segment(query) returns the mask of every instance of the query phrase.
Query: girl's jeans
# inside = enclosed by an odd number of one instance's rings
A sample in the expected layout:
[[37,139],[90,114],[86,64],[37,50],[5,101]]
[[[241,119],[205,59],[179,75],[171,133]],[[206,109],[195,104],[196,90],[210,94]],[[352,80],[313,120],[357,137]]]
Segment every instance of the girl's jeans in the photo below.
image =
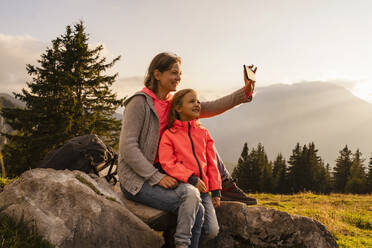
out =
[[198,190],[193,186],[185,183],[181,183],[173,190],[164,188],[157,185],[151,187],[146,181],[140,191],[135,195],[133,195],[128,192],[122,187],[121,188],[124,194],[128,199],[159,209],[173,213],[178,215],[176,231],[174,236],[176,245],[187,245],[193,248],[197,248],[202,231],[203,233],[202,237],[203,241],[213,238],[218,235],[219,228],[214,208],[209,193],[204,193],[200,194]]

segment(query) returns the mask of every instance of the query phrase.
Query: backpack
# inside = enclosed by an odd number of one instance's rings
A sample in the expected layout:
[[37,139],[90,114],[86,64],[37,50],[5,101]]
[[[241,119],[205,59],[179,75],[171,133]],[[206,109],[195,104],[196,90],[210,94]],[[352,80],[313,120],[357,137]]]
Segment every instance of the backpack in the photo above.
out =
[[[79,170],[88,173],[94,173],[100,177],[106,170],[108,174],[104,176],[108,182],[110,182],[115,185],[117,182],[117,166],[115,166],[115,170],[113,172],[114,165],[117,161],[118,156],[117,155],[110,146],[106,146],[98,136],[94,134],[92,134],[75,137],[65,142],[65,144],[58,148],[47,153],[41,163],[40,168],[52,168],[58,170],[62,170],[66,169],[71,170]],[[109,167],[108,170],[105,168]]]

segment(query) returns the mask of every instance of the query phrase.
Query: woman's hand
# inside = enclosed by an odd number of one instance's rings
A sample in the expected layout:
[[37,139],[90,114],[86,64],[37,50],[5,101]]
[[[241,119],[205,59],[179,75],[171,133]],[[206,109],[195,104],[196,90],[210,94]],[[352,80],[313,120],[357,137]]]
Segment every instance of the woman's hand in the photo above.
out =
[[196,185],[195,186],[199,191],[200,192],[204,192],[206,191],[206,187],[203,181],[199,178],[198,177],[198,181]]
[[218,208],[220,205],[220,199],[222,198],[218,197],[213,197],[212,199],[212,203],[214,207],[214,208]]
[[[250,93],[254,91],[255,85],[255,81],[250,80],[247,78],[245,73],[244,70],[243,70],[245,85],[247,92],[249,92]],[[254,67],[253,63],[252,65],[248,66],[255,74],[257,70],[257,67]]]
[[158,184],[160,186],[166,189],[173,189],[177,187],[178,185],[178,181],[174,178],[170,176],[166,175],[166,176],[162,178]]

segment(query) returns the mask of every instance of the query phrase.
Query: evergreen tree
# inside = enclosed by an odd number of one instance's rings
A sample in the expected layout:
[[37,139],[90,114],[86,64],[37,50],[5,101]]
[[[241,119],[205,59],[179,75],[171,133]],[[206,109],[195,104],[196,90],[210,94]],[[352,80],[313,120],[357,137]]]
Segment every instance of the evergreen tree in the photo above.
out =
[[263,144],[259,143],[257,146],[257,148],[256,152],[251,154],[252,160],[252,167],[251,165],[252,170],[250,175],[250,179],[252,183],[251,188],[253,192],[271,192],[272,188],[272,167],[269,163],[267,155],[264,148]]
[[273,178],[273,183],[274,193],[278,193],[283,194],[288,192],[287,177],[286,172],[287,170],[286,166],[286,162],[282,155],[283,154],[278,154],[273,166],[273,174],[272,172]]
[[6,108],[2,109],[2,114],[10,126],[17,131],[11,134],[3,134],[9,139],[9,143],[4,147],[3,152],[5,162],[9,175],[15,176],[27,169],[36,167],[38,163],[48,151],[57,147],[70,138],[81,135],[93,133],[98,134],[107,144],[115,146],[118,142],[120,127],[120,121],[115,119],[113,115],[116,109],[123,104],[124,99],[117,99],[116,94],[110,89],[118,74],[110,75],[105,73],[119,60],[120,56],[107,63],[105,58],[101,58],[100,54],[103,49],[101,45],[91,49],[88,46],[88,37],[83,22],[79,22],[72,27],[67,25],[65,34],[52,41],[52,46],[47,48],[38,61],[39,66],[27,65],[27,72],[32,77],[32,81],[27,83],[28,89],[23,89],[21,94],[15,94],[15,97],[27,104],[24,109],[14,109]]
[[320,164],[320,172],[316,179],[313,191],[320,193],[329,194],[332,190],[331,175],[330,170],[330,166],[328,163],[325,167],[323,161],[321,161]]
[[360,194],[365,193],[366,179],[365,172],[363,166],[364,159],[361,158],[362,154],[359,150],[358,148],[356,152],[355,152],[352,164],[350,168],[350,172],[348,178],[345,188],[345,192],[348,193],[355,193]]
[[315,144],[313,142],[305,145],[301,148],[298,142],[296,146],[290,159],[288,163],[291,165],[288,170],[289,185],[293,193],[301,191],[307,191],[322,192],[320,183],[324,183],[325,177],[325,171],[324,165],[321,159],[317,154],[318,150],[315,148]]
[[272,193],[274,186],[273,188],[274,181],[273,183],[272,168],[273,166],[271,161],[266,161],[268,162],[263,163],[262,173],[260,183],[260,192],[268,193]]
[[247,144],[244,144],[243,150],[239,160],[238,165],[234,170],[233,174],[233,178],[236,180],[239,187],[246,192],[261,192],[263,191],[268,192],[272,192],[272,167],[269,162],[263,146],[260,142],[256,149],[252,149],[250,153],[248,150]]
[[351,154],[352,154],[351,149],[350,151],[347,145],[343,148],[343,149],[339,151],[340,155],[339,156],[336,160],[336,164],[334,168],[333,179],[334,177],[334,190],[337,192],[344,192],[348,177],[349,177],[350,173],[350,169],[352,165],[352,161]]
[[368,193],[372,193],[372,154],[369,161],[368,170],[368,171],[366,179],[366,192]]
[[246,183],[248,181],[247,178],[249,168],[248,167],[248,157],[249,149],[247,143],[245,143],[240,157],[239,158],[237,166],[234,169],[232,174],[233,180],[234,178],[237,184],[243,191],[247,191],[248,189]]
[[288,164],[290,165],[288,168],[288,180],[289,192],[293,193],[298,192],[303,190],[302,180],[306,175],[303,170],[302,167],[302,157],[303,151],[299,143],[297,143],[295,147],[292,151],[292,154],[289,159]]

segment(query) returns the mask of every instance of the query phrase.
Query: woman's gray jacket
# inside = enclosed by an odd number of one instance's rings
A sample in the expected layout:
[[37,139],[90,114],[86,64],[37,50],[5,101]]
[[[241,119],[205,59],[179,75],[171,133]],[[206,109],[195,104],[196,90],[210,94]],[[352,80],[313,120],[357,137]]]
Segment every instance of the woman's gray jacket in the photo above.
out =
[[[160,122],[153,104],[152,98],[143,92],[139,91],[124,102],[125,108],[120,137],[118,171],[119,180],[122,186],[129,192],[134,195],[138,193],[145,181],[148,181],[150,185],[156,185],[166,175],[159,172],[153,165],[157,152],[160,136]],[[201,118],[210,117],[220,114],[242,103],[251,101],[252,97],[247,98],[243,88],[229,95],[223,97],[216,100],[201,103]]]

